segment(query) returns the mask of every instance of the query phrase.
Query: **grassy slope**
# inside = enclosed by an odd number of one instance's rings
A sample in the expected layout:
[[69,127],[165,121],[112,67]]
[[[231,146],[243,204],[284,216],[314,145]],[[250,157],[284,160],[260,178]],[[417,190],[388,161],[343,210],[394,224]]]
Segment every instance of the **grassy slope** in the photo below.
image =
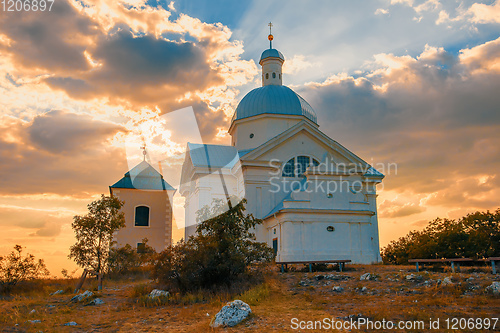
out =
[[[421,273],[423,280],[438,280],[451,275],[456,283],[449,287],[426,287],[415,281],[406,281],[405,276],[413,271],[413,267],[351,265],[349,271],[340,274],[351,277],[345,281],[316,280],[314,276],[338,272],[313,273],[293,272],[282,274],[273,269],[265,278],[265,282],[239,294],[231,295],[224,293],[218,295],[192,294],[182,297],[174,296],[175,301],[160,305],[149,304],[145,306],[140,296],[154,287],[147,281],[105,281],[105,291],[98,295],[107,303],[99,306],[86,306],[69,302],[75,281],[47,281],[39,284],[35,290],[18,292],[17,296],[0,299],[0,331],[5,332],[161,332],[201,332],[210,331],[243,332],[290,331],[290,319],[309,320],[321,320],[326,317],[334,318],[357,314],[361,314],[373,320],[421,320],[428,321],[430,317],[443,319],[454,317],[498,317],[500,313],[500,298],[484,294],[484,288],[496,278],[487,273]],[[241,299],[251,306],[253,313],[250,318],[235,328],[221,329],[210,329],[209,322],[225,303],[234,299]],[[360,281],[359,276],[367,271],[377,274],[380,278],[375,281]],[[66,289],[66,294],[52,296],[47,294],[58,289]],[[341,293],[332,292],[332,286],[342,286],[345,290]],[[78,322],[78,326],[70,327],[61,326],[70,321]],[[38,319],[42,322],[33,324],[26,321]],[[93,289],[95,285],[87,283],[86,288]],[[478,286],[478,290],[470,291],[470,286]],[[363,286],[369,289],[365,292],[358,291]],[[474,278],[470,283],[464,280],[470,277]],[[300,280],[304,282],[305,286],[299,285]],[[500,323],[496,326],[500,332]]]

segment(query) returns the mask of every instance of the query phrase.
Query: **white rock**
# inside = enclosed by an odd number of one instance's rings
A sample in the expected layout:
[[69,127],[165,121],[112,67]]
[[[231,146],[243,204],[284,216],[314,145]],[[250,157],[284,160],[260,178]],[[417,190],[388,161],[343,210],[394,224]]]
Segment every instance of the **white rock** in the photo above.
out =
[[37,310],[33,309],[30,311],[30,314],[34,314],[36,311]]
[[92,292],[87,290],[83,293],[75,296],[69,301],[73,302],[79,302],[92,296],[93,294]]
[[28,322],[32,323],[30,324],[41,323],[41,320],[28,320]]
[[54,295],[63,294],[64,292],[64,290],[58,290],[54,292],[49,295]]
[[96,298],[94,299],[88,303],[90,304],[88,305],[99,305],[104,304],[104,300],[103,302],[100,298]]
[[500,293],[500,282],[491,282],[493,283],[489,286],[488,286],[485,288],[486,292],[491,293],[495,295],[499,295]]
[[370,273],[367,273],[363,274],[360,278],[360,280],[376,280],[376,275]]
[[331,289],[335,292],[340,292],[344,291],[344,288],[343,288],[339,286],[335,286]]
[[77,326],[78,324],[76,322],[72,321],[71,322],[65,323],[64,326]]
[[411,281],[417,279],[417,276],[416,275],[412,273],[413,274],[406,275],[405,279],[406,277],[406,281],[407,280]]
[[449,285],[453,285],[453,283],[450,277],[445,277],[442,282],[442,285],[446,286]]
[[368,288],[365,286],[361,288],[361,292],[367,292]]
[[216,327],[227,326],[232,327],[236,325],[245,319],[252,312],[250,306],[244,302],[240,300],[235,300],[235,301],[227,303],[215,316],[210,325],[212,327]]
[[169,292],[167,291],[157,289],[153,289],[155,290],[152,290],[148,296],[148,297],[152,298],[163,297],[167,297],[169,296]]

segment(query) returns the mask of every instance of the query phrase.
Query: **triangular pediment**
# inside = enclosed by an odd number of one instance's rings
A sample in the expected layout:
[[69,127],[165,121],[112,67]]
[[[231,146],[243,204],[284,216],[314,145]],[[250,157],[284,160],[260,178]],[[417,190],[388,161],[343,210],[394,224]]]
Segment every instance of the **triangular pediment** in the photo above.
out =
[[327,157],[334,161],[342,163],[353,163],[367,169],[369,166],[365,161],[337,142],[329,137],[317,128],[304,121],[302,121],[256,148],[241,158],[241,162],[262,161],[269,161],[273,159],[278,159],[285,163],[288,156],[304,154],[313,157],[321,162]]

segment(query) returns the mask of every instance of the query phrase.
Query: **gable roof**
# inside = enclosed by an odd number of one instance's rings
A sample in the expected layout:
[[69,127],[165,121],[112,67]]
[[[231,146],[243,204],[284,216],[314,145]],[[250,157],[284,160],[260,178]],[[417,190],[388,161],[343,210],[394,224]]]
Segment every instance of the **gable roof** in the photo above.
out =
[[204,144],[188,143],[188,148],[193,166],[198,167],[223,168],[230,168],[234,166],[239,159],[239,154],[235,146],[218,145]]
[[114,184],[109,187],[112,188],[139,189],[146,190],[176,190],[164,180],[162,175],[148,163],[144,161],[139,164],[126,173],[125,173],[124,177]]

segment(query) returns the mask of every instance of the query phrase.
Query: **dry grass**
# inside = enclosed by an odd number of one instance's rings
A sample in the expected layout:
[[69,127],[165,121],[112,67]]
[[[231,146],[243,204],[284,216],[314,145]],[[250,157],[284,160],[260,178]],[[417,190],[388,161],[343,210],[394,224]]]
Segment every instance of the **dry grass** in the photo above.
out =
[[[13,295],[0,298],[0,331],[5,332],[208,332],[280,332],[291,331],[291,319],[308,320],[336,319],[360,314],[372,320],[421,320],[428,322],[429,318],[441,318],[441,323],[444,319],[455,317],[476,318],[497,317],[500,313],[500,298],[484,294],[484,288],[496,278],[485,272],[467,272],[454,274],[436,271],[415,273],[413,267],[351,265],[349,270],[343,273],[331,272],[302,272],[278,273],[277,267],[271,267],[260,283],[216,292],[196,292],[183,295],[175,294],[169,299],[158,303],[144,301],[144,296],[156,286],[150,280],[136,280],[105,281],[105,288],[99,296],[106,304],[98,306],[86,306],[69,302],[75,282],[70,280],[54,280],[38,282],[35,289],[25,285]],[[246,321],[234,328],[210,329],[209,322],[225,303],[239,298],[251,306],[253,313]],[[443,279],[452,275],[453,286],[422,285],[424,281]],[[335,274],[345,276],[347,280],[334,281],[326,279],[316,280],[316,275]],[[360,281],[359,277],[366,271],[378,275],[378,280]],[[406,275],[413,273],[421,277],[415,281],[406,281]],[[341,286],[345,290],[340,293],[332,292],[332,286]],[[66,290],[66,294],[48,296],[58,289]],[[71,321],[77,322],[78,326],[68,327],[62,325]],[[84,288],[94,290],[95,284],[91,283]],[[29,320],[40,320],[40,323],[30,323]],[[367,290],[362,292],[364,286]]]

